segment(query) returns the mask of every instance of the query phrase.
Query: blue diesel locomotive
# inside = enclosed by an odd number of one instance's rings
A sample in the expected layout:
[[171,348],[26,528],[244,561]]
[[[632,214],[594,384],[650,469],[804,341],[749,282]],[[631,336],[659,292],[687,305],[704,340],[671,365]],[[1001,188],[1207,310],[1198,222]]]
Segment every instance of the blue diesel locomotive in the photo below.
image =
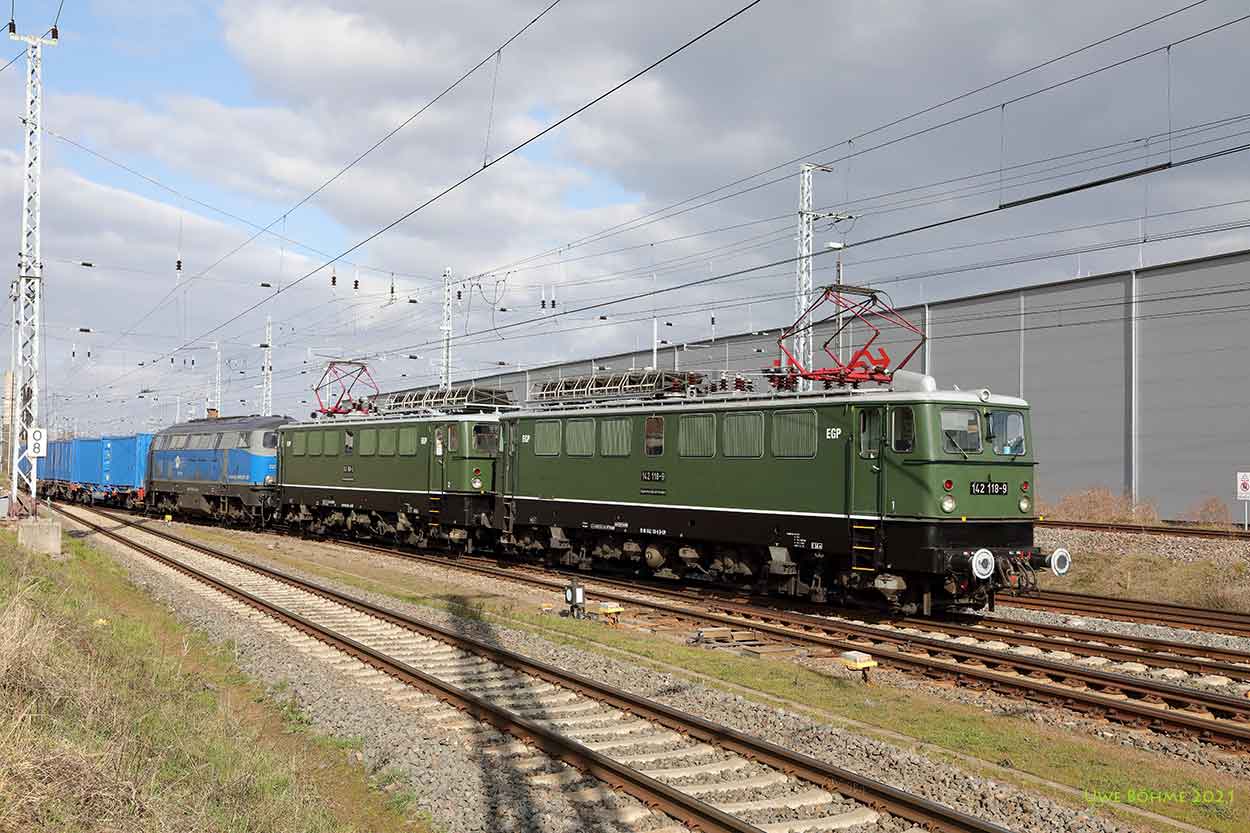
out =
[[228,522],[258,522],[264,520],[274,500],[277,476],[277,427],[290,421],[287,417],[241,417],[200,419],[172,426],[157,433],[153,438],[150,455],[146,499],[148,508],[161,513],[181,512],[205,516]]

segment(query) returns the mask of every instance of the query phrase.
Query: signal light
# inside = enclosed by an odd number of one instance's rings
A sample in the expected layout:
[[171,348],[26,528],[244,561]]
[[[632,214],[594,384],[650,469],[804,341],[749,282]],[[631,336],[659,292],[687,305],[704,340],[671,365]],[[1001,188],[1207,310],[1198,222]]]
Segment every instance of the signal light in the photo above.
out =
[[473,475],[477,476],[481,474],[481,469],[476,467],[473,471]]
[[1020,487],[1022,492],[1028,492],[1030,483],[1026,480],[1021,483]]
[[951,491],[954,485],[952,480],[948,479],[944,481],[943,487],[947,491]]

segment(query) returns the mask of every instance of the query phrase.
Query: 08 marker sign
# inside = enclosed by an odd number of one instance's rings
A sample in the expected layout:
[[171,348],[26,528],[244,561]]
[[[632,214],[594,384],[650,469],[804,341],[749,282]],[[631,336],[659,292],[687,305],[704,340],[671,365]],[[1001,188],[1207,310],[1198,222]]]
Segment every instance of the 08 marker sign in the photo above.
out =
[[47,454],[47,438],[46,429],[39,427],[29,429],[26,456],[30,458],[44,458]]

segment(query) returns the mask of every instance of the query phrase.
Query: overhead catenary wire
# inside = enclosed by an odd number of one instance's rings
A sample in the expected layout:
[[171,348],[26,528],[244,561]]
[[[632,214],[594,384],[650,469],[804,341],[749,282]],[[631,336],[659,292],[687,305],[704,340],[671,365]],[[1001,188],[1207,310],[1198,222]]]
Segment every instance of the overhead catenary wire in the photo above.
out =
[[764,0],[752,0],[715,24],[695,35],[622,81],[607,89],[551,124],[512,147],[484,166],[467,174],[398,217],[346,249],[342,253],[309,271],[266,298],[252,304],[189,342],[194,343],[217,332],[285,292],[295,287],[332,264],[356,251],[412,217],[496,165],[512,156],[664,63],[693,46],[760,4]]
[[[393,128],[281,214],[211,264],[203,273],[209,272],[248,246],[263,234],[270,233],[275,224],[310,201],[409,125],[459,86],[497,53],[501,51],[520,37],[559,4],[562,0],[553,0],[526,24],[472,67],[465,71],[455,80],[417,110]],[[174,288],[140,319],[140,324],[157,311],[178,288]],[[340,260],[345,256],[341,255],[335,261]]]
[[[845,143],[850,148],[854,141],[873,135],[981,93],[1104,45],[1204,4],[1208,0],[1198,0],[1157,16],[1000,78],[911,112],[847,138],[714,188],[709,189],[634,218],[520,260],[485,270],[487,273],[509,269],[535,258],[549,255],[561,249],[569,249],[635,229],[634,224],[711,195],[794,165],[830,151]],[[790,178],[788,176],[766,183],[771,184]],[[846,158],[850,158],[849,149]]]

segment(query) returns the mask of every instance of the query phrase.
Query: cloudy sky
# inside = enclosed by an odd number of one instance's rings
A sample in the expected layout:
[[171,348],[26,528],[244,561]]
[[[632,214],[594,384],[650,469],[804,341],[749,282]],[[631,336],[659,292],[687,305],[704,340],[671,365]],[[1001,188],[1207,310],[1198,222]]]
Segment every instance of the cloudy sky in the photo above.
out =
[[[860,241],[1170,159],[1175,162],[1246,143],[1250,125],[1246,88],[1248,20],[1185,40],[1246,14],[1238,0],[1213,0],[886,129],[878,127],[1188,5],[1181,0],[1106,2],[765,0],[717,32],[348,254],[336,257],[741,7],[747,1],[563,0],[494,58],[495,51],[551,0],[162,0],[66,0],[59,44],[45,50],[44,232],[47,409],[50,424],[116,432],[160,424],[202,409],[217,346],[223,355],[226,412],[256,412],[265,317],[275,322],[275,411],[303,415],[324,356],[367,356],[383,389],[435,381],[442,271],[450,269],[462,297],[454,315],[456,376],[650,347],[653,306],[678,341],[707,338],[714,309],[719,333],[782,326],[792,319],[793,264],[773,267],[657,296],[577,313],[580,308],[794,256],[799,159],[828,164],[815,178],[816,206],[856,217],[817,231],[817,243],[845,241],[846,280],[885,287],[900,304],[1247,247],[1250,153],[1242,153],[878,243]],[[21,130],[15,118],[0,148],[8,175],[0,181],[0,211],[17,243],[22,189]],[[304,198],[485,58],[483,66],[310,200]],[[22,112],[24,59],[0,73],[0,111]],[[18,30],[46,30],[57,10],[55,0],[18,1]],[[817,282],[831,280],[833,262],[816,261]],[[540,307],[554,295],[558,316]]]

